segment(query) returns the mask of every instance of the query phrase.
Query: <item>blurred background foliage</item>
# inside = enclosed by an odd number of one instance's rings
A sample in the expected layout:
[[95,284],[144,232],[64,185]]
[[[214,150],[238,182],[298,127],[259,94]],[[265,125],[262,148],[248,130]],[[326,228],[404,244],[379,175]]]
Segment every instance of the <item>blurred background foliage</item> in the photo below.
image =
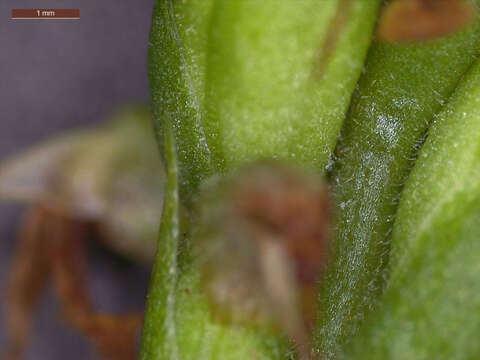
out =
[[[30,0],[21,1],[5,0],[0,3],[0,46],[2,53],[0,64],[0,109],[2,116],[0,123],[0,160],[17,154],[31,146],[68,130],[101,123],[117,108],[127,103],[148,103],[148,86],[146,72],[146,55],[153,0],[119,2],[113,0],[97,1],[54,0],[42,5],[54,8],[80,8],[81,19],[72,21],[63,20],[47,21],[13,21],[9,19],[12,8],[34,8],[39,6],[38,2]],[[149,267],[136,265],[106,250],[92,240],[88,251],[89,265],[89,286],[97,310],[120,312],[128,309],[137,310],[143,309],[149,275]],[[89,359],[93,357],[90,347],[83,337],[57,318],[59,303],[51,290],[42,299],[36,319],[32,337],[24,359]],[[17,238],[21,216],[25,209],[23,205],[0,202],[0,309],[0,349],[4,348],[6,339],[5,319],[3,309],[7,278]]]

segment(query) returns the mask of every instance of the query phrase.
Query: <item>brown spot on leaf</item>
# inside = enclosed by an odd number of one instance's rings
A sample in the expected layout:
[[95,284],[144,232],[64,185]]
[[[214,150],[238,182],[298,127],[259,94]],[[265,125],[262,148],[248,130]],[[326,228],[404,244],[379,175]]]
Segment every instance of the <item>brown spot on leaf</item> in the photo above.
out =
[[378,36],[381,40],[391,42],[410,42],[430,40],[449,35],[453,33],[461,30],[469,24],[474,17],[476,12],[472,4],[462,0],[394,0],[385,8],[380,19],[378,30]]

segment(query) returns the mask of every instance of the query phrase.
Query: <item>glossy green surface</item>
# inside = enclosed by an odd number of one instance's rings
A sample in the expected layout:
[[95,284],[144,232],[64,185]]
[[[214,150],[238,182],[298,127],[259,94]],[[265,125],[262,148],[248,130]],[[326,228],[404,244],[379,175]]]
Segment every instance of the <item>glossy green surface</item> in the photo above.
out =
[[388,262],[392,227],[400,194],[429,124],[448,99],[460,79],[476,57],[480,43],[480,31],[478,22],[467,30],[454,36],[429,43],[402,45],[375,43],[370,50],[365,69],[353,98],[336,152],[336,157],[332,177],[337,207],[337,215],[333,253],[325,284],[321,287],[319,324],[315,336],[318,350],[332,358],[356,332],[360,323],[372,308],[384,285],[385,266]]
[[480,359],[480,345],[478,341],[480,306],[480,142],[480,63],[477,62],[466,76],[448,104],[438,117],[429,132],[428,137],[405,187],[394,228],[392,239],[391,277],[376,314],[368,321],[347,353],[346,359]]

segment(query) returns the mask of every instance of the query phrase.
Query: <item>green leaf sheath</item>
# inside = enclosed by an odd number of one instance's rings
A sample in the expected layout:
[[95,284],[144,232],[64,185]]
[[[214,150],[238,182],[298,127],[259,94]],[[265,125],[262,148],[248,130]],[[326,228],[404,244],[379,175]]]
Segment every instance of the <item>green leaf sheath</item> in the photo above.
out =
[[[291,1],[217,0],[157,0],[153,16],[149,52],[149,75],[156,131],[166,161],[169,180],[155,267],[153,273],[143,333],[141,359],[283,359],[288,357],[289,347],[282,338],[241,326],[222,324],[213,321],[210,309],[198,287],[198,271],[186,262],[180,271],[177,261],[180,236],[186,236],[188,242],[194,241],[186,229],[179,224],[179,208],[189,211],[200,183],[210,176],[227,172],[246,162],[266,157],[294,159],[321,172],[329,161],[370,42],[380,0],[361,1],[343,0],[320,1],[316,0]],[[348,16],[336,33],[336,44],[329,49],[327,61],[320,61],[331,20],[335,15],[337,7],[348,7]]]
[[374,43],[368,54],[365,71],[360,80],[352,101],[336,152],[335,164],[332,175],[336,207],[336,225],[331,260],[325,281],[320,291],[319,323],[315,332],[317,349],[331,358],[355,333],[364,316],[373,306],[383,287],[385,275],[385,266],[388,262],[391,232],[396,209],[401,190],[411,168],[428,126],[456,87],[458,81],[476,58],[480,41],[480,30],[478,21],[467,29],[453,36],[432,42],[405,45],[381,43]]
[[[149,49],[149,74],[154,116],[160,141],[164,125],[163,117],[170,116],[177,145],[180,168],[180,193],[182,202],[189,202],[203,179],[257,158],[293,158],[321,171],[326,165],[334,147],[354,88],[359,76],[370,40],[380,0],[360,1],[344,0],[328,1],[306,0],[300,2],[269,0],[260,1],[246,0],[194,0],[190,1],[158,0],[154,10]],[[349,7],[347,20],[338,30],[337,40],[320,75],[317,71],[331,20],[337,6]]]
[[189,200],[202,179],[212,173],[211,151],[206,141],[204,125],[204,92],[207,32],[213,0],[193,0],[187,1],[157,0],[154,10],[150,35],[149,54],[149,63],[148,67],[154,123],[162,152],[165,127],[169,125],[175,140],[179,170],[180,192],[183,200]]
[[[217,0],[213,12],[209,38],[206,98],[207,118],[205,125],[208,142],[216,150],[211,152],[217,171],[222,172],[259,158],[290,159],[322,171],[330,157],[338,137],[349,102],[364,61],[379,1],[292,1],[288,0],[240,1],[229,1]],[[348,20],[340,30],[341,33],[325,67],[319,75],[317,69],[329,28],[329,21],[340,4],[351,8],[338,11],[349,11]]]
[[480,64],[478,60],[469,72],[449,103],[432,125],[428,137],[404,189],[392,235],[391,277],[376,313],[361,329],[345,358],[358,360],[365,359],[426,359],[479,359],[480,307],[480,198]]

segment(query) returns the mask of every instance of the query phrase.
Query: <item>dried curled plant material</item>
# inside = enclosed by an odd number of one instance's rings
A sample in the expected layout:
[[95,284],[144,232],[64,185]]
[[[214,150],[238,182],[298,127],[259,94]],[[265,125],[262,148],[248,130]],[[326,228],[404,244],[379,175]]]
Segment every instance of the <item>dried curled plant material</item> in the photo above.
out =
[[102,359],[117,360],[134,360],[136,356],[136,337],[141,324],[141,313],[119,315],[99,313],[93,309],[87,283],[87,265],[85,243],[87,237],[88,224],[73,220],[61,213],[56,212],[39,205],[31,208],[24,221],[19,247],[12,266],[6,304],[7,326],[10,337],[10,342],[2,360],[13,360],[21,358],[32,324],[32,314],[39,298],[45,289],[50,274],[59,297],[64,318],[69,324],[87,337],[95,346]]
[[472,4],[463,0],[394,0],[385,8],[379,22],[378,32],[378,36],[381,40],[389,42],[408,42],[432,40],[441,37],[446,36],[461,30],[470,23],[476,13],[475,9]]
[[82,236],[82,225],[66,217],[58,217],[55,224],[52,236],[51,259],[53,263],[53,275],[55,287],[62,304],[62,312],[67,322],[87,337],[96,347],[103,359],[120,360],[132,360],[136,358],[136,336],[141,324],[141,317],[140,313],[116,315],[99,313],[94,310],[90,298],[87,286],[87,265],[84,236]]
[[163,204],[165,177],[158,149],[150,128],[151,117],[148,110],[140,106],[135,106],[118,111],[105,125],[90,129],[78,130],[55,137],[0,162],[0,201],[18,201],[30,204],[37,203],[76,219],[97,222],[102,235],[99,239],[108,247],[123,256],[137,262],[151,263],[154,257],[159,218]]
[[18,249],[10,271],[10,275],[5,298],[6,304],[6,322],[5,326],[9,333],[9,341],[1,359],[4,360],[10,360],[19,359],[24,349],[27,338],[32,326],[32,316],[40,296],[46,288],[51,270],[45,250],[45,244],[38,239],[46,235],[43,219],[43,210],[39,208],[33,208],[24,215],[22,230],[20,234]]
[[31,207],[21,227],[22,232],[13,262],[7,294],[7,328],[10,336],[6,359],[11,360],[19,358],[25,346],[32,322],[32,316],[38,301],[51,277],[61,301],[63,315],[69,324],[88,337],[97,347],[99,353],[106,359],[124,360],[135,359],[135,342],[141,319],[140,314],[112,315],[95,312],[91,303],[86,281],[87,263],[84,246],[89,230],[94,226],[98,236],[108,247],[133,260],[150,262],[155,251],[158,222],[163,204],[165,176],[160,160],[156,143],[150,129],[151,115],[144,106],[131,106],[113,115],[109,123],[99,128],[77,131],[57,137],[0,163],[0,200],[13,200],[27,203]]
[[296,343],[303,359],[311,358],[310,334],[315,315],[316,283],[325,263],[328,243],[330,215],[327,187],[321,178],[281,164],[263,162],[246,168],[221,184],[210,184],[203,192],[196,238],[198,242],[197,255],[201,270],[203,287],[212,306],[212,312],[218,320],[264,327],[282,331]]

